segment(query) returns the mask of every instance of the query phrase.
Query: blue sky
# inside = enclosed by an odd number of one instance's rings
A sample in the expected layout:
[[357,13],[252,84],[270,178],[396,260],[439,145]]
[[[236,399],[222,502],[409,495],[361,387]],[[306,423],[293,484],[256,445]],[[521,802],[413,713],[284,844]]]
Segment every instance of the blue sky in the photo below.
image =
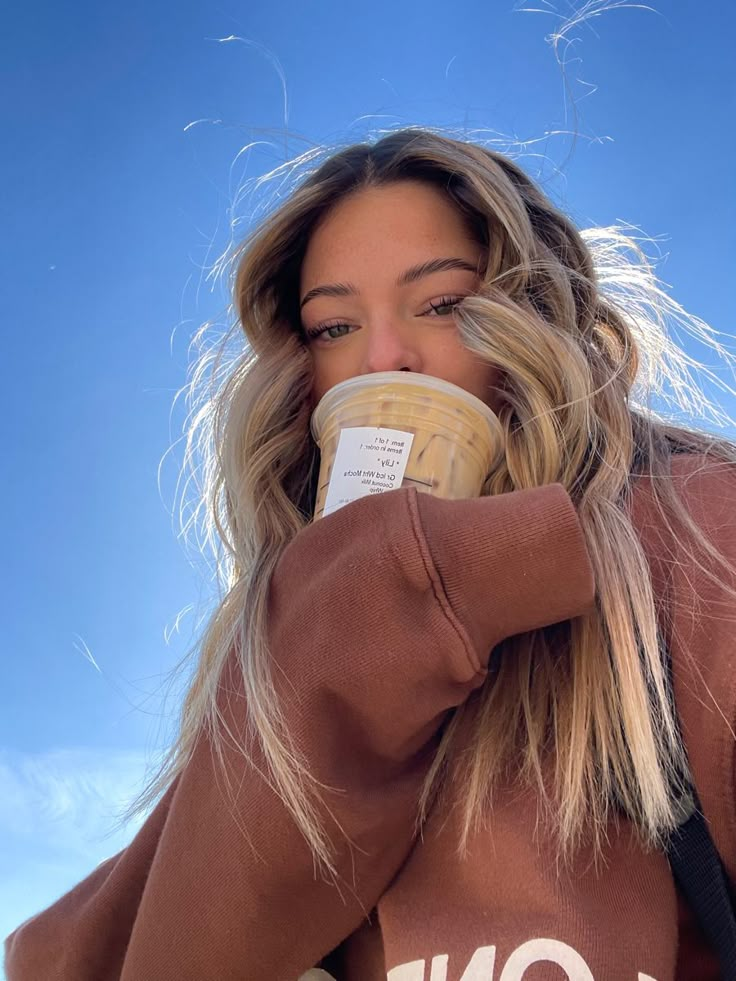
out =
[[[656,0],[655,10],[616,4],[572,30],[557,52],[567,60],[567,89],[547,36],[583,4],[485,2],[370,4],[164,0],[61,4],[44,1],[5,10],[1,60],[4,146],[0,167],[4,235],[0,238],[3,309],[2,413],[9,463],[0,491],[5,519],[3,687],[0,691],[0,936],[55,899],[131,838],[135,827],[106,838],[112,819],[170,735],[177,706],[176,691],[165,698],[164,675],[184,653],[213,596],[206,568],[177,536],[176,494],[183,410],[173,397],[186,381],[189,340],[202,321],[226,317],[227,293],[206,274],[229,241],[229,209],[238,186],[315,143],[360,139],[373,127],[406,124],[443,125],[493,131],[499,139],[530,141],[523,163],[582,227],[626,221],[661,239],[661,275],[681,304],[729,336],[734,330],[733,273],[736,220],[733,175],[736,90],[732,66],[733,7],[725,0],[705,6]],[[235,161],[238,151],[252,139],[269,143]],[[735,400],[719,395],[723,408],[736,415]]]

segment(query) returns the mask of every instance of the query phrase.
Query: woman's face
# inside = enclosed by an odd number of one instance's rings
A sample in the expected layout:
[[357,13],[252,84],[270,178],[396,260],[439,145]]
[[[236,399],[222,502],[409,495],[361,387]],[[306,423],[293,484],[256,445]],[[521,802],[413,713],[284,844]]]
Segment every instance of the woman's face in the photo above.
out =
[[[301,270],[300,285],[301,318],[314,366],[314,397],[316,402],[330,387],[355,375],[402,369],[432,375],[458,385],[493,407],[498,400],[494,387],[500,380],[500,371],[463,347],[451,314],[453,303],[479,289],[484,250],[472,239],[458,211],[442,193],[422,182],[406,180],[387,186],[356,191],[336,204],[316,227],[310,239]],[[406,275],[415,267],[436,260],[451,260],[459,267]]]

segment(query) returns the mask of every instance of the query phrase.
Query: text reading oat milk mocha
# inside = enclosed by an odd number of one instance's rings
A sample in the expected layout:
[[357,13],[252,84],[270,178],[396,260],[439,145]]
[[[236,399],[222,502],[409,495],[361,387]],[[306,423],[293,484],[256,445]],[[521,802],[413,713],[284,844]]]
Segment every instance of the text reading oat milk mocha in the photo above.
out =
[[479,399],[453,384],[427,375],[395,371],[361,375],[334,386],[321,399],[311,418],[312,433],[321,453],[314,521],[363,496],[407,486],[445,498],[469,498],[479,496],[484,482],[502,447],[501,425],[492,410]]

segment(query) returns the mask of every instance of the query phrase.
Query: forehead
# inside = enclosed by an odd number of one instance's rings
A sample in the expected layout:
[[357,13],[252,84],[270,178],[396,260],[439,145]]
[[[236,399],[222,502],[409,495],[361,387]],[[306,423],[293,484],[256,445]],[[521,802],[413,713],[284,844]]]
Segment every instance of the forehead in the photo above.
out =
[[416,253],[419,259],[431,257],[422,253],[443,246],[470,251],[477,247],[471,236],[464,217],[446,194],[427,183],[407,180],[376,188],[361,189],[348,195],[331,207],[314,228],[309,240],[301,270],[301,280],[303,288],[335,266],[350,264],[359,256],[389,259],[393,254],[405,255],[409,252]]

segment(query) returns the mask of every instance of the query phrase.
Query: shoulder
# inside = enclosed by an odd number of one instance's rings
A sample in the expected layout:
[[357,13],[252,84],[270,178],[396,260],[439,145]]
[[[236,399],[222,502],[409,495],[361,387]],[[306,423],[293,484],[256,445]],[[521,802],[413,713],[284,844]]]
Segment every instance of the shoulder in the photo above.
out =
[[[672,455],[670,473],[663,475],[640,474],[634,479],[631,506],[632,519],[644,538],[649,538],[656,528],[659,543],[669,538],[678,553],[683,547],[690,552],[693,542],[693,534],[703,534],[724,554],[732,549],[736,558],[736,463],[707,454],[683,453]],[[684,528],[673,506],[681,506],[688,518],[696,527]]]
[[729,500],[736,490],[736,462],[731,461],[704,454],[681,453],[671,456],[671,481],[676,491],[694,503],[698,501],[717,506],[725,500]]
[[[736,617],[736,464],[702,454],[682,454],[672,457],[670,487],[696,527],[691,529],[678,526],[657,531],[658,550],[652,566],[662,577],[655,592],[666,605],[667,640],[672,658],[675,698],[694,779],[710,829],[731,876],[736,876],[736,738],[736,646],[733,641]],[[653,541],[656,519],[650,502],[644,508],[651,522],[647,537]]]

